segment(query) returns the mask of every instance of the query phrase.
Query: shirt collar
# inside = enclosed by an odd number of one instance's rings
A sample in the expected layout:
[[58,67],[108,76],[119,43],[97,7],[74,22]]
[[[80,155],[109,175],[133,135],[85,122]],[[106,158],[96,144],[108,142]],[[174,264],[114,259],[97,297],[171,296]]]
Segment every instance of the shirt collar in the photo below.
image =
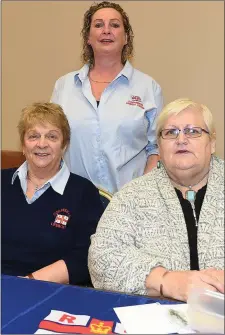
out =
[[[61,161],[61,166],[60,170],[56,173],[56,175],[46,182],[42,187],[48,183],[50,183],[53,189],[58,193],[62,195],[63,193],[70,175],[69,169],[68,168],[64,160]],[[28,165],[26,160],[15,172],[12,177],[11,185],[12,184],[13,184],[17,176],[19,177],[21,184],[22,189],[26,192],[27,182],[27,175]]]
[[75,74],[74,79],[76,83],[79,79],[83,84],[83,81],[87,78],[89,70],[89,66],[90,65],[86,64]]
[[[131,79],[133,72],[133,67],[129,61],[126,61],[126,62],[123,68],[114,80],[121,76],[123,76],[127,78],[129,80]],[[90,65],[86,64],[75,74],[74,79],[76,83],[78,79],[79,80],[82,82],[87,78],[89,70],[89,66]]]
[[117,77],[122,76],[126,77],[129,81],[131,79],[133,72],[134,68],[133,70],[133,67],[129,61],[126,61],[126,62],[123,68],[120,73],[119,73]]

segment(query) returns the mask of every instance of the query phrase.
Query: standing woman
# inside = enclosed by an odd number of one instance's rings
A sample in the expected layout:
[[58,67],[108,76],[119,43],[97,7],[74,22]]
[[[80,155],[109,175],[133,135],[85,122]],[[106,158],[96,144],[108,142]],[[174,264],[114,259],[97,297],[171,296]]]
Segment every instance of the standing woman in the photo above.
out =
[[133,32],[127,15],[119,4],[104,1],[97,4],[93,4],[85,14],[82,32],[83,42],[83,61],[84,65],[80,70],[69,73],[58,79],[55,85],[51,101],[60,104],[63,108],[68,118],[71,128],[71,142],[65,158],[72,172],[91,180],[97,187],[102,188],[112,193],[116,192],[127,182],[150,171],[158,162],[158,151],[155,132],[155,120],[162,107],[162,95],[160,86],[149,76],[133,68],[129,61],[133,53]]

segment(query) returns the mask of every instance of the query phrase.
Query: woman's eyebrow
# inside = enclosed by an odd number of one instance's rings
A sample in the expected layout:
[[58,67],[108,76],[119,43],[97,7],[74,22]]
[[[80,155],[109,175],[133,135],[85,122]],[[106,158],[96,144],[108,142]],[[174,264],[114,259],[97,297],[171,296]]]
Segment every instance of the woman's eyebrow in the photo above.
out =
[[29,129],[31,130],[27,130],[27,133],[32,133],[37,132],[35,133],[39,132],[34,129]]
[[[189,127],[194,127],[194,124],[187,124],[183,126],[184,128]],[[170,125],[170,124],[165,127],[171,127],[178,128],[178,126],[176,125]]]
[[170,124],[165,127],[169,127],[178,128],[178,126],[174,125],[170,125]]
[[[30,133],[40,133],[40,131],[33,129],[27,131],[28,135]],[[47,133],[47,134],[52,132],[59,133],[60,133],[60,131],[55,129],[50,130],[52,129],[50,129]]]
[[56,130],[50,130],[45,134],[54,134],[59,135],[60,133],[60,131]]
[[[111,21],[115,21],[116,20],[120,22],[122,21],[118,18],[113,18],[109,20]],[[92,22],[99,21],[103,22],[105,20],[101,19],[96,19]]]

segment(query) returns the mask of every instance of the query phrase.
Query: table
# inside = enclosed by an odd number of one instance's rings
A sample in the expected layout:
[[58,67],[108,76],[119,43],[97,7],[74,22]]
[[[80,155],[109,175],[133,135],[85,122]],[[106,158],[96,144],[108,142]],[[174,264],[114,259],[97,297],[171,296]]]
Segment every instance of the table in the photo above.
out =
[[[1,286],[1,323],[2,325],[1,334],[49,334],[58,333],[96,334],[124,333],[124,330],[112,307],[117,307],[140,304],[152,303],[160,300],[142,296],[129,295],[114,292],[97,290],[92,288],[81,287],[47,282],[2,275],[1,278],[2,285]],[[159,303],[166,304],[175,303],[167,300],[163,300]]]

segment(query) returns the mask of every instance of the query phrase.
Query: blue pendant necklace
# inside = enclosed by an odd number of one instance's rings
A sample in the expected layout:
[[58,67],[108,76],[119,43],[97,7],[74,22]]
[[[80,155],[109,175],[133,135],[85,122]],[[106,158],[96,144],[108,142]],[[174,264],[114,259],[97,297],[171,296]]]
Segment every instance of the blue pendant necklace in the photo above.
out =
[[183,184],[178,183],[173,179],[170,177],[168,177],[178,185],[183,187],[190,188],[186,191],[185,192],[185,199],[189,201],[191,205],[192,208],[195,221],[195,225],[197,228],[198,224],[196,214],[195,207],[196,191],[192,189],[192,188],[200,183],[209,173],[210,169],[209,169],[207,173],[196,183],[192,185],[188,186],[187,186]]
[[[203,177],[200,181],[195,184],[188,186],[189,190],[188,189],[185,193],[185,199],[192,203],[194,203],[196,198],[196,190],[195,192],[192,188],[197,185],[208,175],[209,171],[203,176]],[[187,186],[180,184],[180,186],[182,186],[187,187]]]
[[190,189],[185,192],[185,199],[191,202],[194,202],[196,198],[196,190],[195,192],[192,188],[200,183],[208,174],[210,170],[208,170],[208,172],[196,183],[192,185],[188,186],[187,186],[183,184],[179,183],[169,176],[170,179],[178,185],[184,187],[188,188]]

